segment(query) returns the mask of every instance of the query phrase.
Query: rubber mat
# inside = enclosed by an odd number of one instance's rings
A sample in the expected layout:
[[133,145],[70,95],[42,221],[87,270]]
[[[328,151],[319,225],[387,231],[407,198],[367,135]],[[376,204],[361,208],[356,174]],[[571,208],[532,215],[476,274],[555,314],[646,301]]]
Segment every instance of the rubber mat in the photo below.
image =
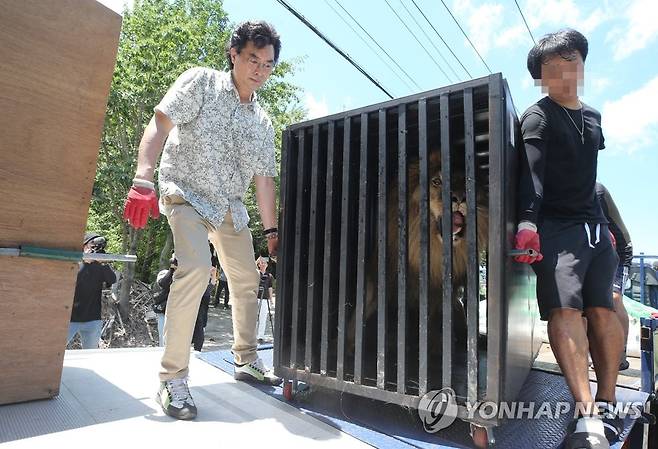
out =
[[[378,448],[472,448],[468,423],[458,420],[449,427],[434,434],[426,433],[415,410],[329,389],[311,387],[297,393],[293,402],[287,402],[283,396],[282,388],[253,384],[253,386],[278,399],[298,408],[305,413]],[[508,420],[494,430],[496,441],[495,448],[510,449],[528,448],[547,449],[561,449],[571,414],[565,413],[556,418],[543,415],[536,419]],[[532,370],[519,394],[518,402],[539,404],[545,402],[550,404],[550,410],[555,410],[557,402],[573,402],[563,376]],[[196,356],[231,375],[233,371],[233,358],[230,351],[202,352]],[[648,394],[624,388],[617,388],[617,399],[621,402],[645,402]],[[259,355],[266,365],[271,366],[273,353],[271,345],[259,347]],[[634,423],[632,417],[626,417],[622,440],[628,436]],[[621,442],[610,447],[621,449]]]

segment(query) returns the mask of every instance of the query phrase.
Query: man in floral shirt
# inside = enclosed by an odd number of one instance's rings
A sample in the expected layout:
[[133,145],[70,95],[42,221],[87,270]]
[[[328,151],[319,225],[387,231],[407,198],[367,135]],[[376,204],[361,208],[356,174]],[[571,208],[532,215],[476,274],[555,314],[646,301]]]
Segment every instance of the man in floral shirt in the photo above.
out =
[[[257,291],[260,278],[255,267],[251,233],[247,226],[249,219],[243,198],[253,178],[255,183],[257,200],[271,256],[276,256],[278,244],[276,214],[274,130],[270,119],[257,100],[256,92],[269,77],[278,59],[281,45],[279,35],[267,22],[246,22],[239,25],[232,34],[227,50],[230,72],[221,72],[206,68],[192,68],[182,74],[155,108],[155,114],[146,128],[140,144],[136,174],[126,202],[124,217],[137,229],[145,227],[149,214],[157,219],[160,209],[165,214],[172,230],[178,263],[167,306],[164,333],[167,341],[161,363],[159,401],[165,413],[179,419],[193,419],[198,412],[187,386],[190,344],[200,300],[208,283],[211,261],[208,240],[212,242],[226,273],[233,299],[234,356],[236,379],[276,384],[281,382],[256,354]],[[162,151],[159,172],[160,208],[153,183],[155,165]]]

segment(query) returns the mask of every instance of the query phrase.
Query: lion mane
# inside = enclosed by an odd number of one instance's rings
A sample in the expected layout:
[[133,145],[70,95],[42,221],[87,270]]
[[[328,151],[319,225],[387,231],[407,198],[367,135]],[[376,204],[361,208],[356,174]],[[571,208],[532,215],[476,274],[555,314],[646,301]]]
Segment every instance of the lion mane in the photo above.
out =
[[[428,303],[430,325],[440,329],[443,307],[443,246],[445,241],[451,242],[453,246],[452,280],[453,284],[453,326],[456,334],[465,336],[466,329],[465,312],[459,297],[460,286],[465,288],[467,274],[468,258],[466,231],[467,223],[466,217],[467,213],[464,177],[463,173],[452,172],[452,217],[446,218],[452,221],[453,234],[446,239],[442,234],[443,208],[440,151],[431,152],[429,163],[429,248],[430,286]],[[407,312],[416,317],[419,307],[419,276],[421,256],[420,239],[420,200],[419,167],[417,160],[408,165],[408,241],[407,264]],[[397,304],[398,244],[398,184],[397,177],[389,184],[387,200],[387,242],[386,249],[387,277],[386,281],[387,301],[389,309],[395,309]],[[488,196],[483,185],[479,185],[476,194],[478,255],[482,257],[488,245]],[[379,270],[375,260],[371,259],[367,273],[367,290],[364,314],[364,323],[374,318],[378,300],[377,275]],[[348,346],[354,343],[354,315],[348,328]]]

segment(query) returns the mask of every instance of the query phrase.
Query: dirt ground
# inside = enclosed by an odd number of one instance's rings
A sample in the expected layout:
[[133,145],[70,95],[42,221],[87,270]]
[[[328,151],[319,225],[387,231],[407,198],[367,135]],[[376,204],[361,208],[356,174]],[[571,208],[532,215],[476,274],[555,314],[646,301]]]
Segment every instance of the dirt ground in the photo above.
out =
[[[131,303],[131,320],[124,324],[118,315],[118,308],[110,306],[110,291],[106,290],[106,297],[103,303],[103,314],[104,326],[100,348],[145,347],[158,345],[157,323],[155,316],[151,310],[153,299],[149,288],[143,287],[138,293],[134,294]],[[220,298],[220,303],[218,307],[210,306],[208,310],[208,318],[202,352],[231,349],[233,341],[233,330],[231,309],[223,309],[223,298]],[[265,338],[261,343],[273,343],[272,327],[268,317],[266,325]],[[67,346],[67,349],[81,349],[80,339],[77,335]],[[275,299],[270,302],[273,321],[275,310]]]
[[[205,341],[202,350],[202,352],[230,349],[233,341],[233,330],[232,325],[231,310],[225,310],[221,301],[218,307],[210,306],[208,312],[208,321],[205,330]],[[272,329],[268,318],[265,335],[265,342],[270,344],[273,340]],[[274,318],[274,301],[272,301],[272,314]]]

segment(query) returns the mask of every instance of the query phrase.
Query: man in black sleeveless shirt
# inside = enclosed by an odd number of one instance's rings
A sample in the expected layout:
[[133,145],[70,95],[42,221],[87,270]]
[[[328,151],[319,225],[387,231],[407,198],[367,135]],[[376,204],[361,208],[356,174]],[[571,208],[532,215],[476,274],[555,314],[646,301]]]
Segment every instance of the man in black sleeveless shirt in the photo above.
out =
[[[565,448],[607,448],[621,430],[621,420],[610,411],[616,400],[615,389],[622,347],[622,329],[613,309],[612,284],[619,259],[612,244],[608,226],[595,192],[598,151],[604,148],[600,113],[579,101],[578,88],[582,86],[584,62],[587,56],[588,44],[584,36],[575,30],[563,30],[543,37],[528,54],[528,70],[547,95],[529,108],[520,119],[526,151],[522,154],[519,193],[519,222],[515,245],[517,249],[534,249],[536,254],[516,257],[518,261],[531,264],[537,276],[537,298],[542,320],[548,320],[548,333],[552,349],[577,405],[577,413],[565,439]],[[588,347],[591,354],[598,381],[596,397],[591,395],[588,374]],[[587,331],[582,318],[584,313],[588,322]]]
[[629,368],[629,363],[626,357],[626,344],[628,339],[629,329],[629,321],[628,314],[624,306],[623,297],[624,287],[632,263],[633,255],[633,248],[630,235],[622,219],[618,209],[611,195],[605,186],[597,181],[596,186],[596,194],[598,198],[604,214],[607,220],[610,231],[614,237],[613,242],[615,246],[619,261],[613,284],[613,302],[617,316],[622,326],[624,347],[620,363],[619,370],[621,371]]

